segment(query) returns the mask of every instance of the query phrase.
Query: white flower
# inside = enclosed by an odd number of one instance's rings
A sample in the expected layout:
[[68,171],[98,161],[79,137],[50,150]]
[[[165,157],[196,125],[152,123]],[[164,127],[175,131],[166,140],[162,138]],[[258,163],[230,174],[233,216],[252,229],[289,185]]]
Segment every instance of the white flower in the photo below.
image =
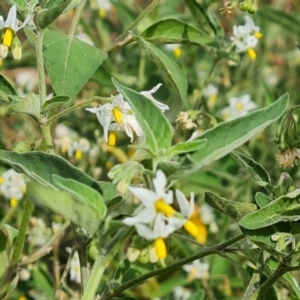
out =
[[233,29],[233,37],[230,38],[233,42],[236,47],[237,52],[239,53],[243,52],[247,52],[250,58],[253,60],[256,58],[256,53],[254,49],[258,42],[258,39],[262,37],[262,35],[260,32],[260,28],[254,24],[254,22],[251,17],[247,16],[246,17],[246,21],[245,25],[234,26]]
[[229,120],[237,118],[245,115],[250,111],[256,108],[257,108],[257,104],[252,101],[250,95],[246,94],[239,97],[234,97],[229,100],[229,107],[224,108],[221,112],[221,116],[226,120]]
[[166,47],[168,50],[174,51],[173,52],[176,57],[180,57],[182,54],[181,44],[174,43],[176,44],[167,44]]
[[12,46],[14,40],[17,39],[16,34],[16,32],[25,26],[28,22],[31,17],[30,15],[27,17],[21,26],[18,26],[17,13],[16,5],[13,5],[10,9],[6,20],[4,21],[3,17],[1,15],[0,18],[0,29],[2,32],[2,39],[0,47],[0,56],[4,58],[6,57],[8,52],[8,48]]
[[174,300],[186,300],[192,295],[191,292],[187,289],[179,286],[177,287],[173,290],[174,296]]
[[108,135],[109,129],[113,131],[118,130],[124,131],[130,138],[133,142],[133,132],[135,132],[138,136],[142,136],[143,134],[142,130],[137,121],[135,116],[134,116],[130,106],[124,99],[122,95],[118,94],[112,103],[108,103],[98,107],[94,108],[86,108],[86,110],[96,114],[97,118],[99,122],[102,126],[104,131],[104,138],[106,142],[109,142],[109,133]]
[[70,158],[73,154],[74,149],[73,148],[74,144],[74,140],[78,139],[78,137],[77,133],[63,124],[60,124],[56,126],[55,131],[55,137],[53,141],[55,146],[63,153],[67,153]]
[[8,169],[10,170],[6,171],[1,175],[0,180],[0,194],[2,194],[5,198],[10,199],[11,203],[13,207],[17,205],[17,201],[21,199],[23,196],[26,190],[26,184],[24,178],[22,174],[18,173],[12,169]]
[[82,158],[83,153],[87,153],[90,150],[91,146],[91,145],[88,139],[84,138],[80,138],[79,141],[73,141],[72,146],[73,151],[75,151],[75,157],[78,161],[79,160]]
[[154,179],[153,178],[154,191],[149,190],[145,188],[135,187],[128,187],[131,193],[141,201],[144,207],[136,216],[126,218],[122,221],[129,226],[134,226],[139,223],[149,224],[149,223],[153,222],[157,214],[160,212],[164,213],[167,209],[167,215],[173,216],[175,210],[169,205],[173,203],[173,194],[171,190],[166,194],[165,189],[167,182],[165,175],[161,170],[158,170]]
[[[75,252],[70,265],[70,280],[73,281],[74,281],[79,284],[81,283],[81,279],[80,266],[79,256],[77,251],[75,251]],[[69,253],[71,253],[72,249],[68,247],[66,250]]]
[[28,241],[34,246],[40,247],[41,246],[45,244],[48,239],[49,239],[51,234],[51,230],[48,228],[47,227],[45,223],[42,219],[34,217],[32,217],[31,216],[30,221],[31,228],[29,232]]
[[154,88],[149,91],[142,91],[139,93],[143,95],[152,101],[162,112],[165,112],[165,110],[169,110],[169,106],[158,101],[154,99],[155,98],[151,95],[154,93],[159,89],[162,84],[160,83],[154,87]]
[[203,95],[207,98],[211,98],[209,97],[216,96],[218,93],[218,89],[215,85],[211,84],[208,84],[205,88],[203,92]]
[[206,262],[200,262],[200,260],[196,260],[191,264],[184,265],[183,268],[187,273],[190,273],[189,276],[191,280],[197,278],[197,279],[201,279],[206,277],[208,276],[209,264]]

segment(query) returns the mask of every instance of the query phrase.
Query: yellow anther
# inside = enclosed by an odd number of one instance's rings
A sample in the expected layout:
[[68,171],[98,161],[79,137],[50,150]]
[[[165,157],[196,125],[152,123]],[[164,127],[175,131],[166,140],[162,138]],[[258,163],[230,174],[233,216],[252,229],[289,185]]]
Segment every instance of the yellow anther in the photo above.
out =
[[98,12],[99,17],[101,18],[105,18],[107,13],[106,14],[106,10],[102,9],[99,9]]
[[23,186],[19,189],[21,189],[22,193],[26,193],[26,186]]
[[247,51],[248,55],[249,56],[251,60],[255,60],[256,58],[256,53],[254,49],[253,48],[249,48]]
[[63,147],[62,146],[61,151],[63,154],[67,152],[68,148],[67,147]]
[[173,216],[175,213],[175,211],[169,204],[165,203],[163,199],[160,199],[155,202],[155,207],[156,211],[162,213],[166,216]]
[[110,131],[112,132],[109,132],[108,139],[108,145],[111,146],[115,146],[117,138],[117,136],[115,132],[114,131]]
[[236,109],[239,110],[243,110],[244,108],[244,104],[240,103],[237,103],[236,105]]
[[165,243],[163,239],[161,238],[159,238],[155,240],[154,245],[157,257],[160,259],[165,259],[167,255],[167,251]]
[[258,39],[260,39],[262,37],[262,33],[258,32],[255,32],[254,36]]
[[3,177],[0,177],[0,183],[1,185],[4,181]]
[[2,44],[8,47],[10,47],[12,43],[14,33],[12,29],[11,28],[8,28],[4,29],[4,32]]
[[27,300],[27,297],[24,295],[22,295],[18,297],[18,300]]
[[198,236],[198,227],[191,221],[189,220],[185,222],[184,227],[185,229],[191,236],[196,237]]
[[77,150],[75,154],[75,156],[76,160],[80,160],[82,158],[83,154],[84,153],[80,150]]
[[215,95],[211,95],[208,100],[208,106],[213,107],[214,107],[217,100],[217,95],[213,94]]
[[16,208],[18,204],[18,200],[17,199],[13,197],[13,198],[10,199],[10,206],[14,208],[15,206]]
[[119,125],[122,124],[123,119],[123,115],[119,107],[117,106],[114,107],[112,112],[114,117],[116,121]]
[[177,57],[181,57],[182,53],[182,52],[181,48],[178,47],[173,50],[174,51],[174,55]]

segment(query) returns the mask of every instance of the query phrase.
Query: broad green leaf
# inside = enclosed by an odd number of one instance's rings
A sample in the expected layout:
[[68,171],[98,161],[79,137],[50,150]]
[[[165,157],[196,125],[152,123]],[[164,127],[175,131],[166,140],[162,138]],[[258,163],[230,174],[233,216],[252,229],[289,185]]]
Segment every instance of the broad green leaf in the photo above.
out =
[[95,207],[89,203],[83,202],[69,193],[62,191],[58,191],[35,182],[31,182],[27,184],[27,193],[28,198],[32,201],[38,206],[45,207],[71,221],[81,227],[87,231],[91,234],[93,234],[97,231],[102,220],[102,217],[99,216],[99,213]]
[[71,101],[70,97],[68,96],[56,96],[49,100],[48,100],[43,104],[42,109],[43,112],[48,112],[48,111],[56,108],[61,106],[68,107]]
[[208,28],[214,32],[215,36],[216,36],[220,39],[224,37],[224,32],[218,20],[214,14],[209,11],[207,7],[206,8],[204,4],[196,2],[196,0],[185,0],[186,5],[187,5],[199,27],[204,31],[207,27]]
[[50,186],[54,188],[52,176],[54,173],[64,178],[74,179],[75,180],[91,187],[95,189],[101,193],[101,189],[96,181],[88,175],[79,169],[75,167],[66,160],[60,157],[42,152],[36,151],[24,153],[19,153],[10,151],[0,150],[0,161],[4,162],[8,164],[14,169],[18,172],[26,174],[29,178],[34,180],[44,185]]
[[300,200],[299,202],[300,189],[296,189],[296,190],[273,201],[269,204],[260,209],[245,216],[240,220],[239,225],[247,229],[257,229],[264,228],[277,223],[281,222],[296,221],[300,220]]
[[206,147],[192,154],[191,157],[195,164],[191,171],[194,171],[203,167],[221,158],[242,145],[253,136],[274,122],[282,116],[288,107],[289,96],[287,93],[282,96],[273,104],[265,108],[254,111],[242,117],[226,122],[221,123],[214,127],[204,132],[198,139],[207,139],[207,143]]
[[17,94],[15,90],[8,80],[2,75],[0,75],[0,101],[2,101],[6,103],[8,103],[10,102],[9,95],[17,95]]
[[267,182],[271,184],[271,180],[269,175],[267,171],[258,163],[251,158],[243,154],[236,152],[232,152],[231,155],[237,162],[249,172],[256,181],[263,181]]
[[15,96],[9,96],[9,97],[12,101],[8,108],[8,113],[22,113],[30,115],[37,119],[39,119],[40,115],[40,100],[38,96],[32,93],[31,93],[29,94],[28,94],[23,98]]
[[149,99],[137,92],[122,85],[116,80],[112,78],[113,83],[117,89],[125,98],[130,104],[134,112],[139,124],[143,130],[144,142],[143,147],[149,150],[153,155],[158,156],[160,151],[160,150],[167,149],[171,146],[172,133],[172,129],[170,124],[164,115],[158,107]]
[[98,214],[101,219],[106,215],[106,206],[103,199],[102,195],[94,189],[88,186],[73,179],[66,179],[54,174],[52,177],[55,184],[60,190],[68,192],[73,198],[92,207],[96,210]]
[[61,95],[68,96],[72,99],[78,94],[84,85],[107,56],[105,52],[78,39],[57,31],[46,30],[44,36],[44,41],[43,39],[45,63],[50,79],[52,85],[57,95]]
[[97,181],[97,182],[100,187],[102,191],[101,193],[105,201],[105,203],[107,203],[116,198],[121,196],[121,195],[118,191],[115,184],[111,183],[112,182],[101,181]]
[[168,151],[169,154],[173,156],[176,155],[184,153],[188,153],[191,152],[196,151],[206,146],[207,142],[207,140],[197,140],[199,139],[195,140],[183,142],[178,143],[170,148]]
[[38,264],[34,264],[31,272],[32,278],[30,278],[32,281],[33,286],[35,286],[35,289],[38,294],[40,299],[54,299],[54,292],[53,283],[51,280],[51,274],[48,270],[47,265],[44,263],[40,263]]
[[158,68],[162,71],[164,76],[170,83],[180,98],[182,102],[182,108],[187,110],[188,106],[187,93],[187,81],[185,72],[178,66],[176,62],[158,48],[152,44],[137,36],[134,36],[134,39],[137,41],[141,48],[145,50],[150,59],[154,61]]
[[170,19],[165,19],[153,24],[149,27],[145,29],[141,35],[141,37],[148,41],[152,42],[173,43],[187,43],[199,45],[203,45],[208,44],[214,41],[214,39],[205,33],[198,29],[180,20],[172,18],[168,18]]
[[248,214],[257,210],[257,206],[255,204],[249,203],[244,203],[228,200],[224,198],[218,196],[212,193],[206,191],[205,196],[205,202],[206,202],[211,206],[222,213],[227,215],[236,221],[238,221],[243,217]]
[[257,192],[255,196],[255,200],[258,206],[261,208],[269,204],[273,201],[273,199],[269,197],[265,194],[261,192]]
[[259,9],[257,13],[264,19],[268,20],[268,22],[273,22],[282,27],[285,31],[289,33],[293,33],[299,35],[300,33],[300,22],[299,15],[295,13],[296,14],[290,13],[286,13],[282,10],[275,8],[271,6],[269,6],[265,9]]
[[72,1],[73,0],[64,0],[63,2],[56,6],[52,8],[48,9],[43,9],[39,12],[38,13],[36,17],[36,24],[38,28],[43,29],[45,28],[58,18],[64,11]]

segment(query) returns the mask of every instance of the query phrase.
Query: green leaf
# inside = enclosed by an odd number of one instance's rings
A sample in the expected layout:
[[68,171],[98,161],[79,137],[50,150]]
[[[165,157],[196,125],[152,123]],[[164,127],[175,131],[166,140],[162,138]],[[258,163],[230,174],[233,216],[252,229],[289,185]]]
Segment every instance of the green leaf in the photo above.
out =
[[223,157],[242,145],[254,135],[261,131],[281,117],[288,107],[289,96],[287,93],[282,96],[273,104],[265,108],[254,111],[242,117],[226,122],[221,123],[214,127],[204,132],[198,139],[207,139],[207,143],[206,147],[192,154],[191,157],[195,164],[191,171],[192,172],[201,168]]
[[4,275],[7,267],[8,267],[10,259],[12,247],[13,247],[13,242],[18,233],[18,230],[6,224],[1,224],[0,227],[0,278]]
[[65,1],[63,0],[48,0],[44,7],[44,8],[48,8],[49,9],[54,7],[57,6],[63,2]]
[[51,110],[61,106],[68,107],[71,101],[70,97],[68,96],[56,96],[49,100],[48,100],[43,104],[42,109],[43,112],[47,112]]
[[102,195],[94,189],[88,186],[73,179],[66,179],[54,174],[52,177],[55,184],[60,190],[68,192],[73,198],[94,208],[98,213],[100,219],[103,219],[106,214],[106,206],[103,199]]
[[112,182],[101,181],[97,181],[97,182],[100,187],[102,191],[102,195],[106,203],[107,203],[116,198],[121,196],[121,195],[118,191],[115,184],[111,183]]
[[17,94],[15,90],[8,80],[2,75],[0,75],[0,101],[2,101],[6,103],[8,103],[10,102],[9,95],[17,95]]
[[205,202],[206,202],[211,206],[222,213],[227,215],[236,221],[238,221],[243,217],[248,214],[257,210],[257,206],[255,204],[249,203],[244,203],[228,200],[224,198],[218,196],[212,193],[206,191],[205,196]]
[[122,85],[116,80],[112,78],[113,83],[117,89],[125,98],[130,104],[134,112],[139,124],[143,130],[144,142],[143,147],[149,150],[152,154],[156,156],[160,154],[160,150],[170,148],[171,144],[172,134],[172,129],[170,124],[164,115],[158,107],[149,99],[137,92]]
[[187,6],[192,14],[199,27],[203,30],[205,30],[205,28],[208,28],[214,32],[215,36],[216,36],[221,39],[224,37],[224,32],[222,26],[221,26],[219,21],[214,14],[209,11],[207,7],[204,6],[204,4],[196,2],[195,0],[185,0],[185,2]]
[[136,41],[137,41],[141,48],[145,50],[150,59],[154,61],[157,66],[163,73],[164,78],[166,78],[174,89],[181,100],[182,106],[183,109],[187,109],[189,105],[188,106],[187,93],[187,81],[185,72],[179,67],[175,61],[152,44],[137,36],[133,36]]
[[74,37],[68,36],[61,32],[46,30],[44,36],[43,45],[44,43],[44,51],[45,63],[50,79],[52,85],[57,95],[63,95],[68,96],[72,99],[79,93],[81,89],[95,71],[107,57],[107,54],[101,50],[82,41]]
[[101,193],[101,189],[96,181],[88,175],[79,169],[75,167],[66,160],[60,157],[42,152],[36,151],[24,153],[19,153],[10,151],[0,150],[0,161],[4,162],[8,164],[14,169],[18,172],[26,174],[29,178],[34,180],[44,185],[47,185],[55,188],[52,177],[53,173],[65,178],[73,179],[91,187],[95,189]]
[[66,0],[54,7],[49,9],[44,9],[39,12],[36,17],[36,24],[38,28],[43,29],[45,28],[58,18],[64,11],[72,1],[73,0]]
[[62,191],[58,191],[35,182],[31,182],[27,184],[27,191],[26,193],[29,199],[34,202],[38,206],[45,207],[71,221],[81,227],[87,231],[91,234],[94,234],[98,229],[102,219],[99,214],[99,213],[95,207],[89,203],[84,202],[80,199],[66,192]]
[[41,118],[40,117],[40,100],[38,96],[33,93],[29,93],[31,94],[28,94],[23,98],[15,96],[9,96],[9,97],[12,101],[8,108],[8,113],[22,113],[30,115],[37,119]]
[[300,220],[300,203],[299,201],[300,189],[296,189],[290,193],[279,198],[273,201],[269,204],[260,209],[245,216],[240,220],[239,225],[247,229],[258,229],[266,227],[281,222],[296,221]]
[[243,232],[250,240],[261,248],[266,250],[271,253],[275,255],[285,256],[287,254],[286,253],[278,251],[276,248],[276,242],[275,242],[271,240],[271,236],[279,232],[288,232],[290,229],[290,224],[288,223],[279,223],[275,225],[277,226],[271,226],[254,230],[244,229],[246,228],[240,227]]
[[6,0],[5,2],[11,6],[14,5],[16,5],[17,9],[22,11],[25,10],[25,9],[27,5],[26,6],[26,1],[24,0]]
[[261,208],[267,205],[273,201],[273,199],[269,197],[265,194],[261,192],[257,192],[255,196],[255,200],[258,206]]
[[186,43],[190,44],[203,45],[208,44],[214,41],[214,39],[205,33],[198,29],[180,20],[173,18],[168,18],[170,19],[165,19],[153,24],[149,27],[145,29],[141,35],[141,37],[148,41],[152,42],[173,43]]
[[196,151],[206,146],[207,142],[207,140],[197,140],[199,139],[195,140],[183,142],[178,143],[170,148],[168,151],[169,154],[173,156],[176,155],[184,153],[188,153],[191,152]]
[[256,181],[262,181],[267,182],[271,185],[271,180],[269,175],[267,171],[258,163],[251,158],[243,154],[236,152],[232,152],[231,155],[241,166],[245,168]]

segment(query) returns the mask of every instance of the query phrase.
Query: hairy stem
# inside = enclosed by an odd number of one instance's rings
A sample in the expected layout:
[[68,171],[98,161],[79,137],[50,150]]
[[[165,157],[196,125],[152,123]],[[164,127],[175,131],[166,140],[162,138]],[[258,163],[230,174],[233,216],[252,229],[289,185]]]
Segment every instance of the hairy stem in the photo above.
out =
[[69,36],[74,36],[76,29],[81,17],[82,12],[86,3],[86,0],[83,0],[77,7],[75,11],[75,12],[69,31]]

